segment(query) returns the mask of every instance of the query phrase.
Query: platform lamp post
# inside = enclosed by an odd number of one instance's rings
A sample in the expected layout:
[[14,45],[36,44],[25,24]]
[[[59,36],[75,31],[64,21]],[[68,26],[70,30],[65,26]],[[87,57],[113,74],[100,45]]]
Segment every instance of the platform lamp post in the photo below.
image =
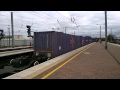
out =
[[107,11],[105,11],[105,49],[107,49]]
[[9,48],[10,46],[10,25],[8,25],[8,32],[9,44]]
[[14,48],[14,31],[13,18],[13,12],[11,12],[11,24],[12,36],[12,48]]
[[100,41],[101,39],[101,24],[97,24],[95,25],[100,25]]

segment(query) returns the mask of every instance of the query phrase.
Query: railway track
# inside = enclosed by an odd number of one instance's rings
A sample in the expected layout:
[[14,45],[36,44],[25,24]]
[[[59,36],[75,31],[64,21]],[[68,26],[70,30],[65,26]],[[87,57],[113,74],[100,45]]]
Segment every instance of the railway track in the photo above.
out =
[[[12,59],[16,59],[15,62],[17,59],[15,58],[20,58],[24,56],[30,56],[31,57],[32,54],[33,56],[33,52],[25,52],[27,53],[15,54],[9,56],[1,57],[0,58],[0,78],[3,78],[16,73],[31,67],[34,66],[35,62],[38,61],[40,62],[38,64],[46,61],[47,59],[43,57],[45,56],[36,56],[33,58],[28,58],[27,60],[30,62],[27,64],[23,65],[19,67],[15,67],[15,66],[10,64],[10,62]],[[20,50],[13,50],[15,51],[11,51],[1,52],[0,54],[5,54],[6,52],[9,53],[7,52],[12,53],[14,52],[15,53],[19,51],[22,51]],[[26,49],[23,51],[28,51]],[[24,58],[23,60],[25,61]]]
[[[32,49],[29,53],[28,50],[30,49],[24,49],[20,50],[8,51],[0,52],[0,78],[2,78],[13,74],[17,72],[21,71],[30,67],[30,65],[26,65],[26,66],[20,68],[16,68],[11,65],[10,64],[10,60],[16,58],[23,56],[23,55],[26,56],[30,55],[32,53],[33,55],[33,53]],[[21,52],[24,51],[23,53]]]

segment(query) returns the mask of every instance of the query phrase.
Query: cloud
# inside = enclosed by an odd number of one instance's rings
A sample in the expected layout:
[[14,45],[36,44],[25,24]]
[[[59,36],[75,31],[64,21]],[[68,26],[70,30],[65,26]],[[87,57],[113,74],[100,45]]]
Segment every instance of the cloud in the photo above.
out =
[[[31,25],[33,31],[50,31],[54,30],[56,31],[65,32],[65,27],[68,34],[73,34],[75,30],[75,34],[78,35],[88,35],[95,36],[99,37],[100,30],[100,26],[95,24],[101,24],[101,33],[104,38],[105,34],[105,25],[104,27],[105,22],[105,18],[104,11],[13,11],[14,19],[14,28],[15,34],[20,34],[18,31],[20,30],[22,33],[23,35],[23,32],[26,37],[27,35],[27,30],[26,25]],[[112,33],[119,36],[120,34],[120,12],[118,11],[108,11],[107,14],[108,32],[109,35],[111,29],[112,29]],[[10,12],[8,11],[1,11],[0,14],[0,29],[4,29],[6,33],[8,30],[8,25],[10,25],[11,25],[11,22]],[[75,22],[71,21],[72,18],[76,19],[75,20]],[[11,26],[10,26],[10,30],[11,28]],[[75,27],[78,26],[80,27]]]

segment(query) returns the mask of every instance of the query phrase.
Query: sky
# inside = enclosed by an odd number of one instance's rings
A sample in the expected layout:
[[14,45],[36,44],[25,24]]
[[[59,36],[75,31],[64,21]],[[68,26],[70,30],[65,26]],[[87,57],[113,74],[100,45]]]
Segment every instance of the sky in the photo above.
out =
[[[0,11],[0,29],[4,30],[4,32],[7,36],[9,33],[9,29],[11,34],[11,12],[13,12],[13,17],[14,31],[14,35],[24,35],[25,38],[29,38],[26,36],[28,35],[27,30],[27,29],[26,25],[30,25],[31,27],[32,34],[33,36],[33,32],[50,31],[54,31],[63,32],[65,33],[65,30],[67,34],[74,34],[78,36],[87,36],[96,37],[100,37],[100,25],[101,27],[101,37],[105,37],[105,16],[104,11]],[[120,11],[107,11],[107,34],[109,34],[111,33],[117,36],[118,37],[120,37]]]

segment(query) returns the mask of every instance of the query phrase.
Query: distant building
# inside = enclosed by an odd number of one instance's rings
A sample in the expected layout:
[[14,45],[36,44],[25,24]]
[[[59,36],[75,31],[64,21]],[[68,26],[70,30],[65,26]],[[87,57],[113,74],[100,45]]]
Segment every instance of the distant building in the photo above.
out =
[[[27,40],[23,35],[14,35],[14,46],[32,46],[33,44],[33,40],[30,36]],[[4,35],[4,38],[0,40],[0,47],[11,46],[12,46],[12,36],[10,36],[6,35],[5,37]]]
[[[14,35],[14,40],[25,40],[24,36],[22,35]],[[9,37],[11,41],[12,37],[13,36],[10,36],[6,35],[5,37],[4,35],[4,40],[9,39]]]
[[14,39],[17,40],[25,40],[24,36],[22,35],[14,35]]

